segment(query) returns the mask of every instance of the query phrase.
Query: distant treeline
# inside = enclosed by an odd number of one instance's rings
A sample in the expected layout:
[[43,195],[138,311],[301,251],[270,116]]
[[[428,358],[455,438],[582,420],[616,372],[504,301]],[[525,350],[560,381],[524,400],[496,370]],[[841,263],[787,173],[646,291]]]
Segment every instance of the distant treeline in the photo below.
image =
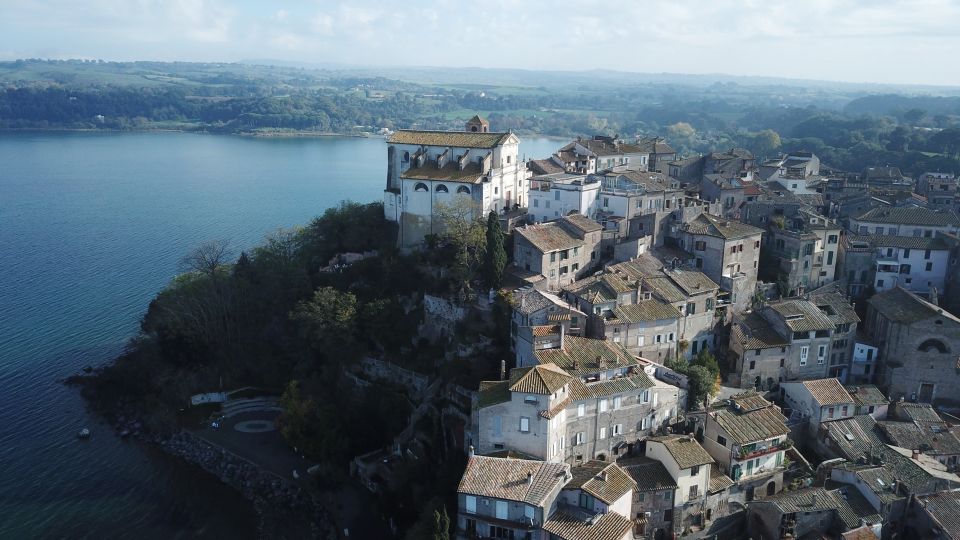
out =
[[[589,85],[585,74],[529,76],[525,86],[495,86],[478,82],[450,84],[410,82],[363,72],[316,70],[253,65],[138,62],[127,63],[32,60],[0,63],[0,129],[143,129],[160,128],[232,133],[280,130],[345,133],[370,132],[381,128],[458,129],[464,119],[477,113],[488,116],[494,130],[567,137],[582,135],[661,135],[685,156],[738,146],[747,148],[763,158],[788,150],[814,150],[827,166],[858,173],[868,166],[895,165],[912,176],[929,170],[960,171],[960,97],[886,94],[868,95],[868,90],[838,87],[777,85],[638,83],[600,75]],[[391,76],[405,76],[394,69]]]

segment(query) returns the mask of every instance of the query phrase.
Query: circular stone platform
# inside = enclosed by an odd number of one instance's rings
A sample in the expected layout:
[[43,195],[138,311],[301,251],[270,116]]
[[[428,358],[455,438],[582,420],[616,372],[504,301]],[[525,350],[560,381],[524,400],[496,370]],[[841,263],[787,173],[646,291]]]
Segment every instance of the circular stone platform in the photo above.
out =
[[274,424],[272,421],[260,420],[250,420],[238,422],[234,426],[234,430],[245,433],[260,433],[272,431],[276,429]]

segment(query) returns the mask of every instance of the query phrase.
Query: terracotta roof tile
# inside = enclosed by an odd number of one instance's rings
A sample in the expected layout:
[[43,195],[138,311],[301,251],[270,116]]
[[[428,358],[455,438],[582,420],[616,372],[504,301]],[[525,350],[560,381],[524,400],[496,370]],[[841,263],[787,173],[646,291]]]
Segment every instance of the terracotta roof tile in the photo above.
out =
[[572,467],[571,472],[573,478],[563,489],[580,489],[609,505],[615,502],[625,495],[631,492],[636,485],[634,479],[624,470],[615,463],[591,460],[578,467]]
[[853,403],[853,399],[836,378],[829,378],[825,379],[802,381],[803,386],[807,389],[820,405],[831,405]]
[[696,440],[689,436],[671,435],[672,436],[649,437],[645,440],[649,442],[653,441],[663,444],[665,448],[677,463],[680,469],[687,469],[695,466],[713,463],[713,458],[706,451]]
[[[520,502],[537,506],[543,505],[549,495],[567,482],[569,474],[569,465],[539,461],[474,456],[469,459],[464,473],[457,489],[458,493]],[[528,481],[528,473],[532,475],[532,481]]]
[[514,232],[526,240],[540,251],[544,253],[572,248],[584,245],[584,241],[571,234],[556,222],[551,222],[542,224],[528,225],[514,229]]
[[637,484],[636,491],[657,491],[667,489],[676,489],[677,485],[675,481],[664,466],[659,461],[644,457],[637,457],[633,458],[621,458],[617,463],[630,474]]
[[615,512],[608,512],[592,523],[561,510],[557,510],[543,525],[544,530],[563,540],[620,540],[627,535],[632,527],[632,522],[625,517]]
[[544,395],[550,395],[560,389],[570,381],[572,377],[556,365],[551,363],[546,363],[531,367],[516,368],[511,371],[509,391],[514,392]]
[[389,144],[409,144],[431,146],[442,146],[458,148],[493,148],[505,143],[512,134],[508,132],[495,133],[491,132],[481,133],[477,132],[408,130],[400,130],[391,135],[387,142]]

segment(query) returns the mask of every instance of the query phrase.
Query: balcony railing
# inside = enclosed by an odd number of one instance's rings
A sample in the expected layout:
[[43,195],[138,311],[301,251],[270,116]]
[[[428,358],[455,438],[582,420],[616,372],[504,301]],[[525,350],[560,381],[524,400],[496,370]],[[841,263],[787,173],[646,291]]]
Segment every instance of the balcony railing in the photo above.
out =
[[751,459],[779,451],[788,449],[793,444],[788,441],[785,441],[778,444],[762,448],[746,449],[741,448],[738,456],[738,460],[746,460]]

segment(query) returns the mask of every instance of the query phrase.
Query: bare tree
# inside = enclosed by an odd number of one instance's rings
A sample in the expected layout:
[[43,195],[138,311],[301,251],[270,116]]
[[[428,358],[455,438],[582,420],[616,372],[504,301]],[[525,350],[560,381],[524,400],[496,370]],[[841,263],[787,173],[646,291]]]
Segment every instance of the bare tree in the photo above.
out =
[[216,241],[209,241],[202,244],[181,259],[180,264],[181,271],[186,272],[194,272],[207,275],[215,280],[217,270],[223,265],[233,260],[233,256],[232,252],[229,248],[229,240],[218,240]]

